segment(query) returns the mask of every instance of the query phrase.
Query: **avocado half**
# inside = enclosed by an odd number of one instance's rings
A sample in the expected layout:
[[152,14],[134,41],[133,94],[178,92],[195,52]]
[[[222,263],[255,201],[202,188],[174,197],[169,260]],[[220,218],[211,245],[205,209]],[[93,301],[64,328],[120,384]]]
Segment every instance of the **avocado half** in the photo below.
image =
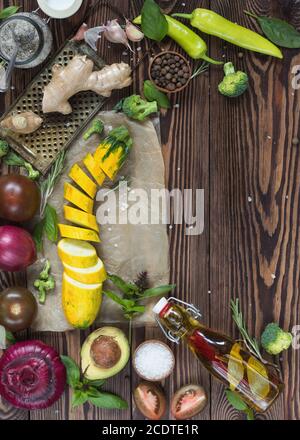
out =
[[109,378],[119,373],[126,365],[130,356],[130,349],[128,340],[123,331],[115,327],[111,327],[107,326],[96,330],[89,335],[82,346],[81,353],[81,361],[82,371],[85,372],[85,377],[90,380],[96,380]]

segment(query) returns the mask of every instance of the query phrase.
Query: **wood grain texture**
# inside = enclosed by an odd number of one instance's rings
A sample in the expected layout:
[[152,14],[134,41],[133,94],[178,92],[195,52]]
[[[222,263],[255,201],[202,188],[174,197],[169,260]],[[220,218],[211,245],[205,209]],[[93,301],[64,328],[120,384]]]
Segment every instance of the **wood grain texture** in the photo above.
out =
[[[239,69],[250,72],[250,91],[237,101],[224,99],[216,93],[211,93],[211,104],[218,127],[211,120],[210,131],[210,180],[211,200],[210,209],[211,217],[210,240],[210,276],[212,293],[211,314],[211,325],[231,334],[234,330],[228,305],[231,297],[239,297],[250,332],[259,336],[266,322],[278,321],[286,330],[297,323],[297,312],[299,308],[299,193],[299,149],[292,146],[292,138],[299,134],[299,94],[291,88],[291,67],[299,62],[298,51],[284,51],[284,62],[247,52],[241,59],[236,56],[240,50],[215,39],[211,50],[214,57],[224,55],[225,60],[233,60]],[[299,352],[290,350],[279,359],[284,373],[285,393],[268,413],[260,418],[281,419],[299,418],[299,394],[294,390],[299,378]],[[211,0],[211,8],[232,20],[248,26],[258,27],[251,19],[243,14],[243,10],[251,10],[260,15],[283,15],[279,2],[243,0],[238,2]],[[213,403],[212,414],[214,419],[237,418],[236,414],[224,399],[223,387],[213,380],[211,398]],[[220,71],[211,70],[211,89],[215,90],[222,75]],[[285,13],[292,12],[296,2],[285,2]],[[293,24],[300,25],[299,19]]]
[[[300,174],[299,147],[292,146],[292,138],[299,135],[300,94],[291,88],[291,70],[293,65],[300,64],[298,51],[284,51],[284,62],[241,50],[217,39],[205,37],[211,57],[234,61],[239,68],[250,73],[250,91],[238,100],[225,99],[217,93],[217,86],[222,77],[222,69],[211,66],[208,73],[198,78],[181,94],[172,96],[173,109],[161,115],[162,145],[166,168],[166,185],[171,189],[203,188],[205,192],[205,230],[201,236],[186,236],[183,225],[174,225],[169,229],[170,247],[171,281],[177,284],[176,296],[200,307],[205,323],[231,334],[238,336],[230,315],[229,304],[230,298],[239,296],[250,331],[258,337],[265,323],[276,319],[286,330],[299,322],[299,246]],[[4,403],[0,403],[0,419],[29,418],[33,420],[86,419],[142,419],[131,398],[131,391],[140,381],[129,363],[124,371],[107,382],[107,390],[120,394],[131,403],[127,411],[105,411],[85,405],[72,411],[70,403],[71,393],[67,391],[56,405],[45,411],[26,412],[13,409]],[[179,386],[194,382],[201,383],[209,394],[209,403],[198,419],[238,419],[243,417],[226,402],[223,386],[211,378],[184,346],[175,346],[176,369],[163,385],[168,399]],[[192,11],[197,6],[210,8],[228,18],[258,30],[258,24],[242,13],[245,8],[259,14],[268,14],[284,17],[300,28],[300,4],[294,0],[191,0],[184,8],[179,0],[174,10]],[[284,373],[285,391],[282,397],[268,413],[257,418],[280,419],[300,419],[299,385],[300,379],[300,351],[290,350],[279,359]],[[132,66],[138,65],[134,72],[134,82],[131,90],[115,92],[107,104],[107,109],[130,91],[140,92],[147,73],[148,57],[142,58],[149,44],[144,41],[136,46],[143,48],[132,55],[125,48],[109,44],[102,39],[99,45],[99,52],[108,63],[121,61],[130,62]],[[72,331],[64,334],[52,333],[29,333],[20,337],[39,338],[78,361],[80,346],[89,332]],[[50,20],[56,49],[82,21],[95,2],[87,0],[75,16],[67,20]],[[13,77],[13,90],[0,97],[1,112],[20,94],[39,68],[28,72],[18,70]],[[114,0],[109,3],[130,18],[140,13],[143,0]],[[134,328],[132,349],[148,338],[164,338],[157,327]],[[93,10],[88,24],[97,25],[117,16],[103,1],[97,9]],[[0,273],[0,287],[26,283],[25,274],[9,275]],[[149,56],[162,48],[179,49],[168,38],[162,45],[153,44]],[[19,1],[25,11],[35,10],[36,4],[33,0]],[[0,1],[0,8],[14,2]],[[127,333],[128,329],[125,324],[122,329]],[[9,171],[2,166],[2,173]]]

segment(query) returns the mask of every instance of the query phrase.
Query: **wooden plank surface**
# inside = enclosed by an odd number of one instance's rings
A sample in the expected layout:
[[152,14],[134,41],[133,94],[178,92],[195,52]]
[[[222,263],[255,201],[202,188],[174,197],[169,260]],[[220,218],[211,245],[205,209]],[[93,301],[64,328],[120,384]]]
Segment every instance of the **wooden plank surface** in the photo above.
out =
[[[300,63],[300,57],[296,51],[285,51],[284,63],[241,50],[214,38],[208,39],[211,57],[233,60],[240,68],[249,71],[251,80],[250,93],[236,101],[226,100],[215,91],[222,76],[221,68],[211,67],[209,73],[198,78],[181,94],[171,98],[175,107],[161,117],[162,145],[166,167],[166,183],[169,188],[203,188],[205,192],[205,230],[201,236],[186,236],[183,226],[175,225],[169,230],[171,269],[171,281],[177,284],[176,295],[199,306],[205,323],[234,335],[235,329],[230,317],[229,298],[238,296],[251,331],[259,335],[265,321],[277,320],[288,329],[297,323],[297,312],[299,308],[299,149],[291,145],[291,139],[299,134],[299,94],[291,89],[291,66]],[[199,419],[237,419],[242,417],[226,403],[223,386],[211,379],[186,348],[174,347],[177,362],[174,375],[163,384],[168,397],[180,386],[192,382],[202,383],[210,396],[209,404]],[[300,28],[299,4],[295,1],[281,0],[192,0],[183,6],[181,1],[177,2],[177,10],[192,10],[198,6],[211,8],[230,19],[252,27],[256,24],[242,13],[244,9],[264,14],[282,14]],[[86,405],[73,411],[70,406],[70,394],[66,393],[58,403],[48,410],[28,413],[10,408],[3,401],[0,406],[0,419],[117,419],[142,418],[132,403],[128,411],[102,411]],[[285,393],[272,410],[260,418],[281,419],[299,419],[299,378],[300,364],[299,351],[291,350],[279,360],[285,373]],[[88,333],[75,331],[63,334],[53,333],[30,333],[24,336],[39,338],[79,361],[79,347]],[[79,26],[94,1],[85,1],[82,10],[69,20],[51,20],[50,25],[54,34],[55,48],[60,45],[75,26]],[[132,388],[139,382],[129,363],[125,371],[107,382],[107,389],[119,393],[130,402]],[[145,51],[137,51],[133,56],[121,47],[110,45],[102,41],[98,51],[108,63],[122,60],[135,65]],[[13,79],[14,89],[5,95],[0,95],[1,112],[22,91],[38,69],[29,72],[17,71]],[[109,2],[128,16],[133,17],[140,11],[143,0],[114,0]],[[136,328],[133,333],[133,348],[148,337],[163,337],[158,328]],[[101,6],[94,12],[89,24],[97,25],[117,16],[106,7]],[[132,91],[140,91],[143,80],[147,75],[147,60],[135,71]],[[25,274],[12,275],[0,274],[0,285],[25,284]],[[114,93],[108,104],[108,109],[130,90]],[[36,1],[28,0],[20,3],[27,12],[36,8]],[[162,46],[179,49],[176,45],[168,41]],[[14,2],[0,1],[0,8]],[[160,49],[155,45],[153,49],[156,53]],[[243,51],[243,59],[237,55]],[[142,50],[147,47],[143,41]]]

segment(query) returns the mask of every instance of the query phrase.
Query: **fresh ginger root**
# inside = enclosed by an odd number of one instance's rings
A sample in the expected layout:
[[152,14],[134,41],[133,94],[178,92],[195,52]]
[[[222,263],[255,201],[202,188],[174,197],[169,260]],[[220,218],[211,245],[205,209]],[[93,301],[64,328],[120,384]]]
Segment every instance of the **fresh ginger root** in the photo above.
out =
[[27,134],[32,133],[38,129],[41,125],[43,121],[39,116],[31,111],[22,112],[17,114],[13,114],[5,118],[0,124],[2,128],[9,129],[16,133],[23,134]]
[[58,112],[66,115],[72,113],[72,107],[68,101],[70,97],[79,92],[90,90],[102,96],[109,97],[113,89],[121,89],[130,85],[132,81],[131,76],[131,67],[127,64],[123,63],[106,66],[100,71],[93,71],[94,63],[85,56],[75,56],[66,67],[59,65],[54,65],[52,69],[53,77],[49,84],[45,87],[43,99],[43,113]]

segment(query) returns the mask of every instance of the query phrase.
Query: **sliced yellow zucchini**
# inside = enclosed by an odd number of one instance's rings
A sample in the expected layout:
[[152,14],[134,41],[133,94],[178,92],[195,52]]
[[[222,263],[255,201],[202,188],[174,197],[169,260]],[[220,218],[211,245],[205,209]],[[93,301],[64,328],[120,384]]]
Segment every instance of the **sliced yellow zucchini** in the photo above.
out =
[[105,179],[105,173],[104,173],[99,165],[94,158],[89,152],[87,155],[83,160],[84,164],[89,172],[95,180],[99,186],[103,186],[102,185]]
[[94,201],[79,190],[70,184],[66,182],[64,186],[64,198],[87,213],[92,213]]
[[78,164],[74,164],[71,169],[69,173],[69,177],[86,193],[93,199],[94,199],[97,190],[97,186],[91,178],[80,168]]
[[82,269],[91,267],[96,265],[98,261],[98,257],[94,246],[89,243],[84,241],[77,240],[66,238],[59,240],[58,247],[58,254],[63,264],[67,264],[73,267]]
[[72,207],[67,205],[64,205],[64,215],[65,219],[75,224],[92,229],[98,232],[99,232],[99,228],[96,220],[96,216],[92,214],[87,213],[83,211]]
[[77,240],[82,240],[96,242],[100,242],[100,239],[98,234],[94,231],[89,229],[81,228],[64,224],[58,224],[59,229],[62,237],[69,238]]

